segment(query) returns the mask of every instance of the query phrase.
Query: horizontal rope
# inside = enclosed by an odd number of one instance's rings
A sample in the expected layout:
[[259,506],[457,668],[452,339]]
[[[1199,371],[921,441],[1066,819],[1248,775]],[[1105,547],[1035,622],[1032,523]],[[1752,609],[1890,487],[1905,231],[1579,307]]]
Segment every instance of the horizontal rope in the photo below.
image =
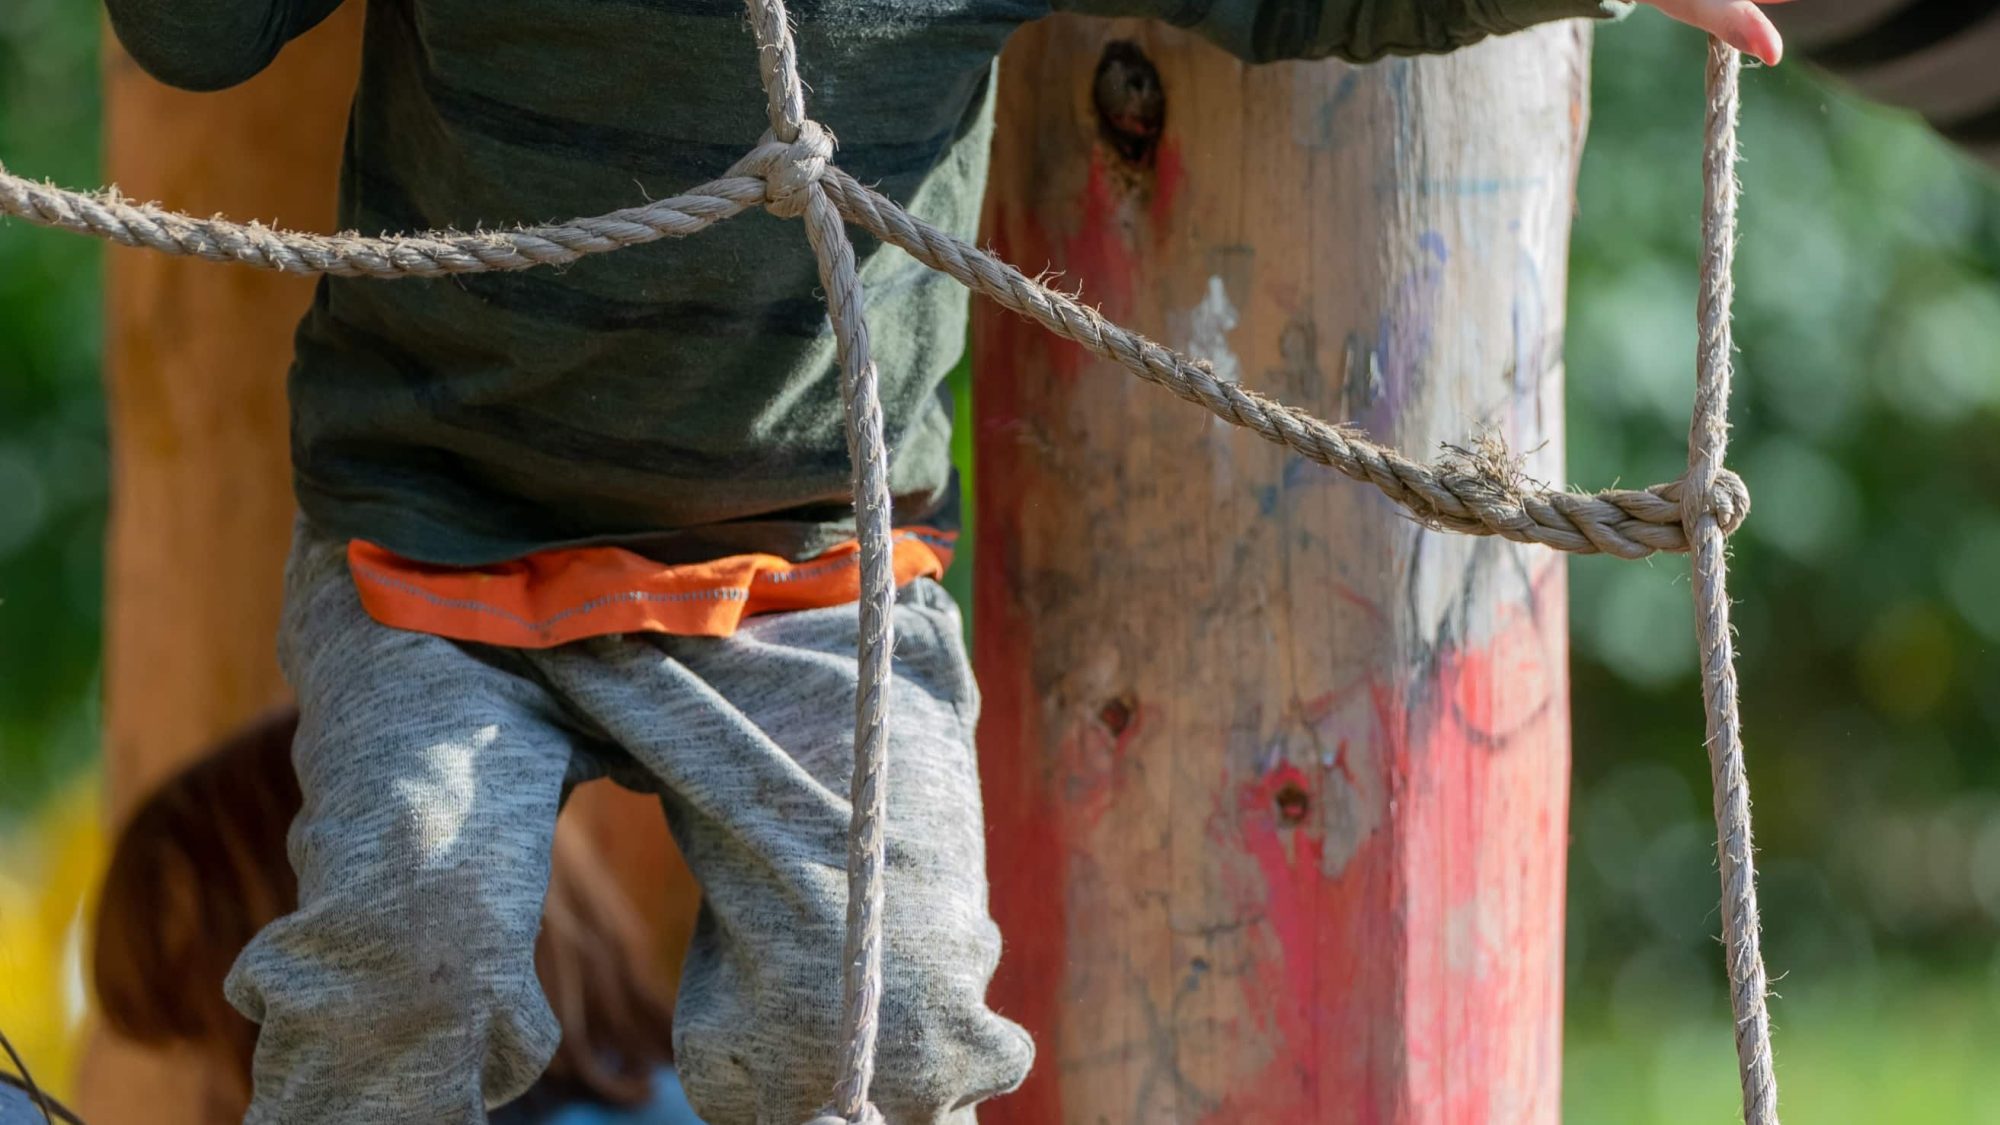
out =
[[567,223],[498,231],[440,231],[390,237],[301,233],[217,218],[204,220],[125,198],[114,189],[84,194],[12,175],[0,164],[0,213],[40,225],[96,236],[121,245],[296,274],[390,279],[509,271],[574,262],[580,258],[668,238],[685,237],[766,202],[763,180],[744,176],[720,178],[676,197]]
[[[81,193],[19,178],[0,166],[0,213],[137,247],[291,273],[385,278],[445,276],[566,264],[585,256],[689,234],[771,201],[767,180],[803,166],[848,221],[1024,317],[1233,424],[1375,488],[1426,526],[1459,533],[1496,536],[1579,554],[1608,554],[1630,559],[1688,550],[1681,482],[1590,492],[1554,490],[1528,480],[1497,443],[1485,441],[1425,464],[1372,440],[1350,425],[1331,423],[1215,375],[1211,366],[1107,321],[1098,311],[916,217],[824,159],[819,133],[806,137],[804,157],[769,136],[723,177],[666,200],[560,224],[478,232],[437,231],[390,237],[306,234],[219,219],[200,220],[109,192]],[[1738,475],[1721,468],[1707,499],[1725,536],[1738,528],[1749,511],[1749,493]],[[794,176],[785,189],[796,194],[803,184]]]

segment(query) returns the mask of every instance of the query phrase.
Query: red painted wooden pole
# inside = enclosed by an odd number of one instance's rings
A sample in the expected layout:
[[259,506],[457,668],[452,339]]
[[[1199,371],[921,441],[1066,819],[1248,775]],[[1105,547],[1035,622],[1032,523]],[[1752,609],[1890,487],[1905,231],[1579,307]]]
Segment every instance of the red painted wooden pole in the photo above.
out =
[[[1564,563],[1555,553],[1422,531],[1365,489],[1281,453],[994,308],[982,307],[975,320],[978,556],[975,644],[986,706],[982,736],[996,909],[1007,943],[995,1000],[1036,1034],[1041,1054],[1027,1088],[987,1112],[1003,1124],[1557,1121],[1559,1117],[1563,882],[1568,758]],[[1440,443],[1497,431],[1542,479],[1562,479],[1562,331],[1568,227],[1587,99],[1588,31],[1554,26],[1446,58],[1354,68],[1328,62],[1248,69],[1187,36],[1156,25],[1053,20],[1025,29],[1006,54],[984,237],[1024,269],[1054,268],[1113,318],[1213,362],[1218,371],[1429,456]]]

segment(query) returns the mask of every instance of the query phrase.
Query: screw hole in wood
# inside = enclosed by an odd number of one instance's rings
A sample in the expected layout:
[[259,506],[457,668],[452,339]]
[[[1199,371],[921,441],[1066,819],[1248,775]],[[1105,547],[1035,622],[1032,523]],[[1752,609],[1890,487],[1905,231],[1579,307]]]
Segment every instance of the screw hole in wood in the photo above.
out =
[[1310,812],[1310,796],[1300,785],[1288,781],[1276,794],[1274,799],[1279,818],[1285,825],[1296,825],[1304,822]]
[[1125,162],[1148,167],[1152,166],[1163,129],[1166,113],[1164,88],[1157,68],[1131,40],[1117,40],[1106,44],[1097,66],[1093,83],[1093,102],[1097,113],[1100,138]]
[[1123,735],[1130,726],[1136,713],[1137,701],[1128,695],[1120,695],[1109,700],[1102,705],[1098,714],[1099,721],[1115,736]]

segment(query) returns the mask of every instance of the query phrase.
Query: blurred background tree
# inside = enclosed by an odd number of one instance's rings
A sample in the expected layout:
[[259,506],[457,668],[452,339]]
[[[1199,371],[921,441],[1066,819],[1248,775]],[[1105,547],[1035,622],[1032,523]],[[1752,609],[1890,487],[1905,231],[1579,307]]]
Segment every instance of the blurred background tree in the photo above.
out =
[[[1775,978],[1779,1078],[1790,1121],[2000,1120],[2000,1083],[1987,1062],[2000,1048],[2000,759],[2000,334],[2000,195],[1992,178],[1907,117],[1858,102],[1800,66],[1750,74],[1745,97],[1742,237],[1736,302],[1740,359],[1733,459],[1754,490],[1755,515],[1734,542],[1734,584],[1770,966]],[[1684,559],[1639,566],[1582,558],[1572,563],[1575,747],[1569,906],[1570,1109],[1578,1121],[1730,1119],[1733,1072],[1725,1040],[1713,842]],[[1579,188],[1568,333],[1570,474],[1579,481],[1670,479],[1684,462],[1699,198],[1699,41],[1644,14],[1598,37],[1592,133]]]
[[[2000,957],[2000,552],[2000,189],[1912,119],[1858,102],[1796,65],[1749,75],[1746,97],[1743,237],[1737,303],[1741,360],[1734,458],[1756,493],[1756,514],[1735,542],[1735,580],[1771,967],[1777,977],[1779,1073],[1790,1121],[2000,1120]],[[1735,1080],[1720,975],[1712,837],[1684,562],[1573,561],[1575,771],[1570,872],[1568,1118],[1592,1123],[1731,1119]],[[82,1008],[79,908],[97,846],[92,827],[105,483],[98,245],[0,223],[0,1023],[60,1080],[70,1026]],[[1570,477],[1585,484],[1673,479],[1682,467],[1693,343],[1701,41],[1645,12],[1599,35],[1591,138],[1579,191],[1570,306]],[[0,6],[0,152],[16,169],[75,185],[98,183],[97,12],[92,4],[10,0]]]
[[[103,530],[107,500],[104,408],[99,377],[101,248],[78,238],[50,238],[19,223],[0,223],[0,815],[17,815],[35,807],[57,783],[93,763]],[[97,15],[90,6],[47,0],[11,0],[0,8],[0,150],[12,165],[67,184],[98,181]]]
[[[101,842],[89,780],[97,757],[97,677],[106,496],[105,424],[101,384],[100,248],[81,239],[48,237],[17,223],[0,223],[0,1025],[28,1055],[44,1080],[63,1088],[83,1006],[80,906],[99,863]],[[98,18],[92,5],[49,0],[8,0],[0,5],[0,153],[18,166],[67,183],[96,183],[99,177]]]

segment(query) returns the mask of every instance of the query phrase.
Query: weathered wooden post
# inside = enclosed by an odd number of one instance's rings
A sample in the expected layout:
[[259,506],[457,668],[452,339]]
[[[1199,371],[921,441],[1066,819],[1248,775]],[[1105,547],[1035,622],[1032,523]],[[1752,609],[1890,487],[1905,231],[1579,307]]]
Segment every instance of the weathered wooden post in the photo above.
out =
[[[138,251],[107,250],[106,377],[112,435],[112,514],[107,551],[104,758],[109,824],[116,826],[140,799],[202,747],[288,696],[274,656],[281,574],[292,514],[284,383],[293,330],[311,295],[313,282]],[[330,228],[341,134],[352,89],[362,12],[353,4],[286,52],[284,63],[235,91],[200,96],[171,90],[149,79],[114,42],[104,51],[106,174],[128,193],[202,213],[222,211],[309,229]],[[227,1095],[211,1059],[146,1050],[99,1032],[86,1054],[75,1107],[92,1122],[171,1125],[211,1120]]]
[[[990,1116],[1025,1123],[1551,1121],[1559,1119],[1563,886],[1568,756],[1564,562],[1552,552],[1422,531],[1367,489],[1282,454],[1001,311],[982,307],[975,322],[978,558],[975,641],[986,706],[982,738],[997,912],[1008,942],[995,998],[1036,1033],[1041,1053],[1031,1083]],[[1422,453],[1493,431],[1543,480],[1563,478],[1561,353],[1568,230],[1587,111],[1588,30],[1553,26],[1452,56],[1356,68],[1330,63],[1246,68],[1188,35],[1153,24],[1056,19],[1025,29],[1006,53],[984,237],[1021,267],[1054,269],[1117,320],[1211,361],[1219,372]]]
[[[113,827],[149,791],[212,741],[288,696],[274,656],[282,571],[293,516],[284,389],[294,329],[313,291],[313,281],[132,250],[108,250],[107,379],[113,438],[113,509],[108,553],[104,770]],[[351,3],[286,50],[274,67],[245,86],[216,95],[169,90],[143,74],[114,42],[105,51],[107,176],[129,193],[197,213],[221,212],[309,230],[333,230],[341,139],[355,80],[364,5]],[[214,1120],[235,1095],[212,1059],[147,1050],[102,1032],[93,1036],[78,1084],[77,1109],[95,1125],[183,1125]],[[606,786],[581,790],[564,830],[589,832],[661,938],[658,970],[672,980],[698,898],[652,801]]]

